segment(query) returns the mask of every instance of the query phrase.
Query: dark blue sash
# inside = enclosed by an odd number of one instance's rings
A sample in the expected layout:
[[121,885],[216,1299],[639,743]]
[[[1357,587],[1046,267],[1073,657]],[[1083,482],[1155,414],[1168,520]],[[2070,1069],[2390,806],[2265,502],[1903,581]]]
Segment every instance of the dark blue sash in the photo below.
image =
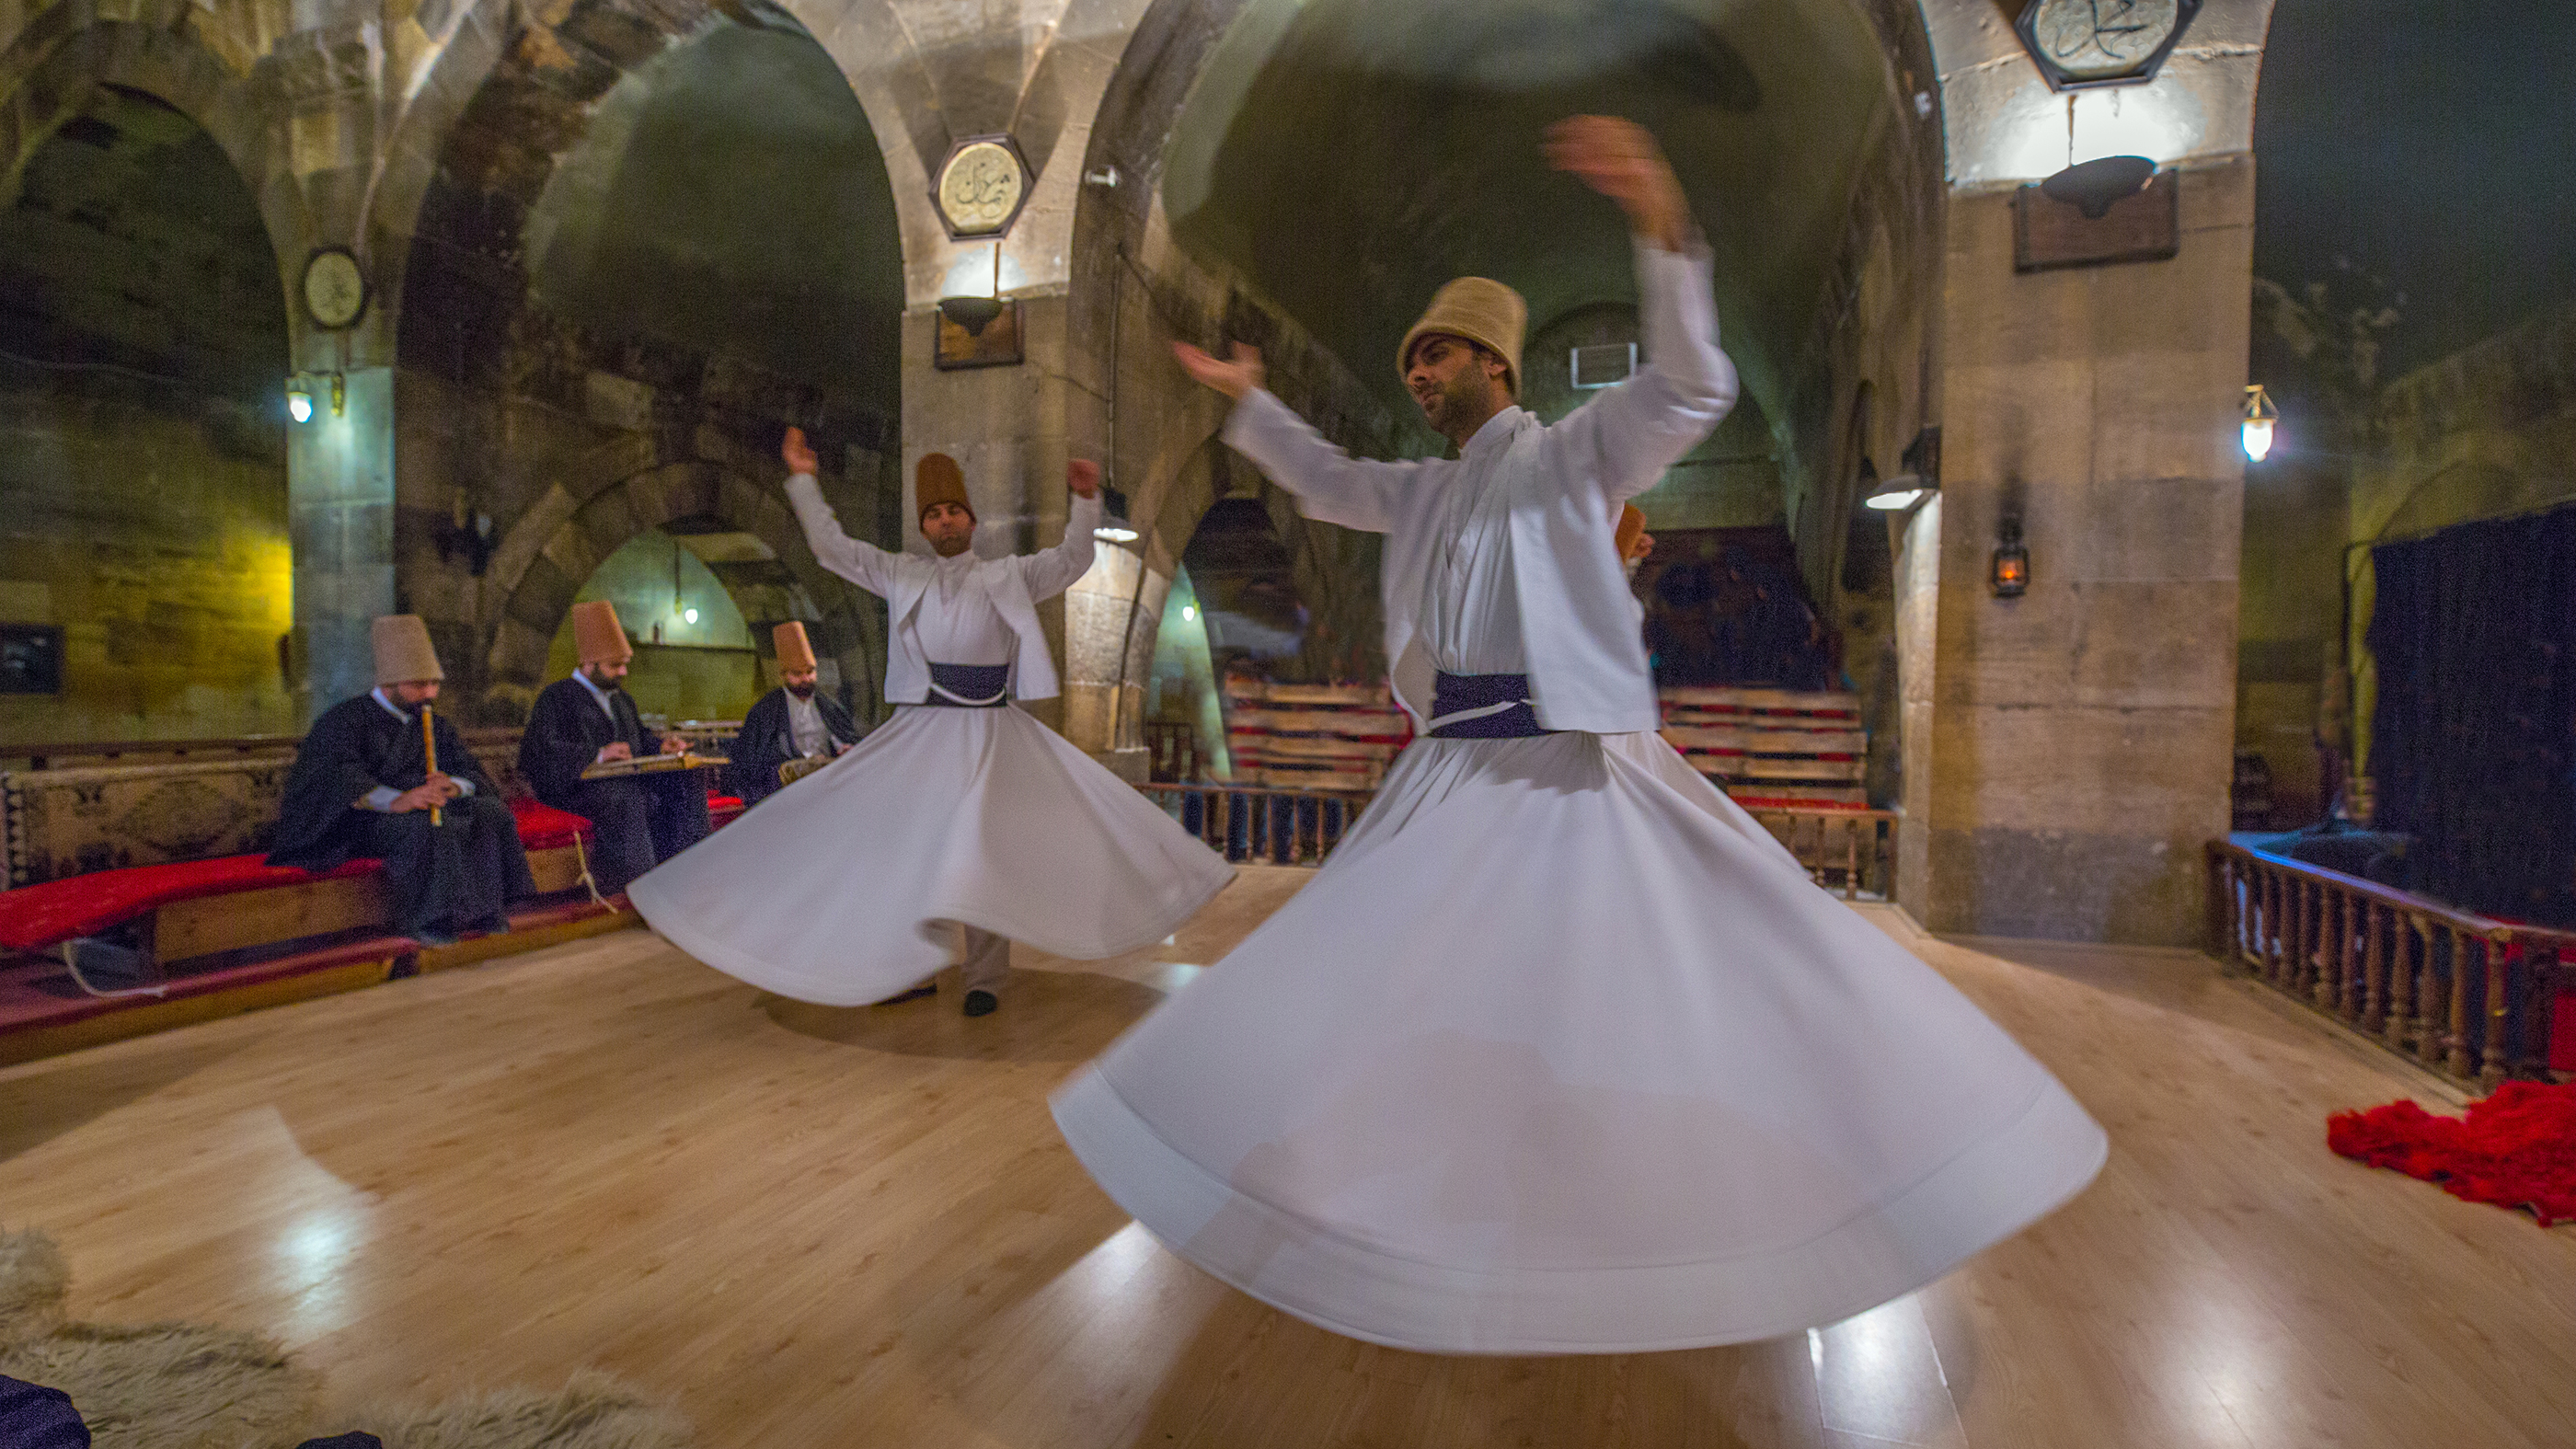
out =
[[975,666],[930,662],[931,690],[923,703],[934,706],[981,708],[1000,707],[1005,704],[1009,675],[1009,665]]
[[[1552,733],[1541,726],[1534,714],[1527,675],[1452,675],[1444,672],[1437,675],[1429,734],[1436,738],[1475,739],[1530,738]],[[1462,720],[1452,716],[1474,711],[1487,711]]]

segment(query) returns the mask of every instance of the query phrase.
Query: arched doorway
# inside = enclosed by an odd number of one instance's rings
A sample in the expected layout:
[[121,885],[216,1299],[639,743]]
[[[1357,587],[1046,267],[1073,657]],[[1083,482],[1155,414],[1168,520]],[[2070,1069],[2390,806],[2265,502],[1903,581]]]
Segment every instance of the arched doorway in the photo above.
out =
[[[1163,349],[1170,340],[1255,342],[1271,361],[1273,388],[1343,447],[1384,458],[1438,450],[1394,372],[1395,343],[1439,283],[1471,272],[1510,281],[1531,303],[1527,401],[1552,417],[1581,401],[1575,350],[1616,350],[1637,337],[1629,246],[1614,207],[1545,168],[1538,145],[1545,124],[1579,110],[1613,111],[1648,123],[1674,160],[1714,249],[1723,334],[1748,383],[1738,413],[1642,501],[1655,531],[1768,527],[1826,618],[1832,618],[1859,451],[1889,464],[1929,418],[1927,349],[1940,279],[1941,147],[1927,40],[1915,6],[1854,0],[1630,0],[1573,11],[1543,3],[1372,5],[1359,0],[1164,0],[1147,11],[1095,129],[1085,167],[1155,183],[1085,190],[1076,243],[1075,342],[1115,356],[1107,422],[1116,471],[1140,500],[1148,567],[1174,567],[1215,494],[1195,484],[1191,453],[1214,433],[1224,411],[1180,380]],[[1374,544],[1295,519],[1291,548],[1315,563],[1305,601],[1344,612],[1347,631],[1375,646]],[[1879,393],[1871,436],[1846,435],[1847,400],[1866,382]]]
[[[806,430],[823,458],[822,484],[848,532],[888,544],[900,541],[899,411],[902,241],[877,137],[836,63],[784,9],[761,4],[664,14],[660,31],[618,39],[543,32],[602,62],[569,75],[533,43],[505,48],[443,141],[439,166],[424,186],[403,270],[398,357],[402,593],[483,671],[470,683],[479,718],[510,720],[545,671],[544,646],[591,571],[644,530],[758,537],[768,567],[805,592],[795,611],[744,607],[746,621],[807,618],[857,714],[871,718],[882,674],[882,610],[813,567],[780,491],[779,436],[791,424]],[[523,39],[543,28],[521,16]]]
[[[572,602],[585,597],[611,597],[638,648],[652,644],[659,624],[668,644],[748,649],[765,661],[773,655],[769,633],[779,621],[804,620],[823,668],[825,685],[851,700],[860,719],[873,718],[881,703],[881,635],[861,593],[820,568],[806,545],[800,528],[757,458],[636,455],[615,445],[558,465],[555,489],[497,543],[485,580],[499,621],[480,666],[484,715],[497,723],[521,720],[538,690],[563,672],[553,655]],[[698,634],[683,615],[694,605],[707,623],[728,610],[738,632]],[[649,587],[650,564],[660,561],[665,586],[658,594]],[[637,670],[638,698],[664,689]],[[674,668],[711,673],[708,660]],[[720,698],[725,687],[710,683],[698,692]],[[759,691],[775,680],[752,668]],[[675,563],[684,586],[667,587]]]
[[8,655],[0,734],[17,741],[292,733],[300,726],[286,648],[292,621],[287,445],[282,386],[290,365],[284,288],[258,199],[224,146],[185,111],[142,89],[100,81],[82,46],[56,52],[51,130],[0,189],[0,462],[0,641]]

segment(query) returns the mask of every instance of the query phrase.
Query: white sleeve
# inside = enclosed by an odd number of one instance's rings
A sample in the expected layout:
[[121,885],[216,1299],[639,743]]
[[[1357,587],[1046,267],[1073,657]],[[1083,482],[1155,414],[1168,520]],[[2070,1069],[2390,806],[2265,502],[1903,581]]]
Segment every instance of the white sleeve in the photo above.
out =
[[1064,535],[1058,546],[1016,559],[1033,601],[1044,600],[1067,590],[1090,569],[1096,553],[1095,533],[1103,507],[1098,497],[1086,498],[1076,495],[1073,499]]
[[1635,374],[1601,394],[1551,430],[1579,466],[1562,470],[1561,477],[1596,479],[1610,509],[1653,486],[1666,470],[1706,437],[1732,409],[1741,390],[1737,369],[1720,346],[1711,281],[1711,253],[1696,235],[1685,252],[1668,252],[1642,240],[1635,242],[1644,361]]
[[1362,531],[1387,532],[1395,526],[1397,494],[1422,466],[1418,461],[1390,462],[1356,459],[1329,441],[1268,391],[1257,388],[1237,403],[1221,435],[1222,440],[1255,463],[1273,481],[1294,496],[1299,512],[1306,517]]
[[786,493],[816,559],[829,571],[881,597],[891,593],[894,554],[847,535],[838,524],[836,515],[824,498],[812,474],[794,474],[786,481]]

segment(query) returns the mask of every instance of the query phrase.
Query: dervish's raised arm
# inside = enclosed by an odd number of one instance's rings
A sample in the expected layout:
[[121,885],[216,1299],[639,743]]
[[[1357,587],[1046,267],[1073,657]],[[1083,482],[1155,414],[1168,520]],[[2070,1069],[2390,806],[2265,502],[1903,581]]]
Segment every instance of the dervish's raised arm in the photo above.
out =
[[1090,568],[1096,553],[1095,532],[1102,514],[1098,493],[1100,470],[1098,463],[1077,458],[1068,465],[1067,486],[1074,496],[1063,539],[1055,546],[1018,559],[1032,600],[1043,600],[1066,590]]
[[1734,406],[1741,388],[1737,370],[1720,347],[1711,279],[1712,257],[1675,175],[1652,134],[1639,125],[1604,117],[1576,117],[1550,128],[1546,148],[1549,162],[1618,204],[1629,222],[1635,257],[1643,361],[1636,372],[1573,413],[1553,430],[1551,440],[1575,466],[1554,471],[1571,486],[1596,485],[1609,509],[1656,484],[1663,472],[1709,434]]
[[1233,346],[1231,360],[1221,360],[1187,343],[1174,344],[1175,356],[1194,379],[1237,400],[1221,439],[1251,460],[1268,476],[1293,495],[1302,516],[1357,530],[1383,533],[1394,527],[1397,493],[1419,468],[1419,463],[1357,459],[1322,436],[1264,387],[1266,371],[1258,350],[1240,342]]
[[782,459],[791,471],[784,488],[812,551],[825,569],[881,597],[891,592],[895,554],[850,536],[839,526],[835,512],[823,498],[815,476],[819,461],[800,428],[788,428],[781,448]]

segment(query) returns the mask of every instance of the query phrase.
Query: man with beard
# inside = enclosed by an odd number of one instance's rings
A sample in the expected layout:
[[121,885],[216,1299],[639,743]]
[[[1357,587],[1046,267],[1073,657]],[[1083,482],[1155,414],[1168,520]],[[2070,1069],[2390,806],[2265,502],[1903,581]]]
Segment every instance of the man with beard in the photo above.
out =
[[790,621],[778,625],[773,633],[780,683],[745,715],[740,731],[730,744],[724,777],[727,790],[752,806],[784,787],[780,768],[794,761],[829,761],[856,744],[859,732],[839,701],[819,691],[819,667],[802,622]]
[[456,728],[433,710],[444,675],[424,623],[415,615],[374,619],[371,639],[378,685],[367,694],[339,703],[319,717],[300,745],[286,785],[270,864],[324,872],[356,858],[382,858],[397,931],[425,944],[443,944],[465,933],[507,931],[507,906],[536,892],[511,810]]
[[[588,818],[596,829],[590,863],[598,892],[612,897],[640,875],[706,837],[711,829],[701,771],[690,769],[583,779],[590,766],[655,754],[657,741],[646,733],[633,698],[621,687],[634,652],[610,601],[575,602],[570,611],[580,665],[572,675],[545,688],[534,701],[520,747],[519,768],[538,800]],[[658,754],[680,754],[688,748],[685,738],[665,735],[658,740]]]
[[1501,282],[1465,277],[1442,287],[1397,352],[1404,382],[1457,457],[1390,462],[1348,457],[1266,391],[1258,352],[1175,349],[1193,378],[1238,400],[1223,435],[1315,519],[1385,535],[1380,576],[1394,691],[1422,728],[1323,868],[1228,956],[1170,997],[1053,1096],[1065,1139],[1109,1196],[1176,1253],[1269,1304],[1337,1333],[1406,1349],[1462,1353],[1644,1352],[1772,1338],[1840,1320],[1916,1288],[2072,1197],[2102,1165],[2105,1136],[2049,1073],[1924,963],[1813,884],[1791,855],[1656,737],[1657,703],[1614,533],[1622,509],[1713,429],[1736,399],[1737,372],[1718,344],[1709,252],[1654,138],[1632,122],[1581,116],[1550,129],[1548,160],[1621,206],[1634,242],[1645,365],[1553,426],[1516,406],[1526,308]]

